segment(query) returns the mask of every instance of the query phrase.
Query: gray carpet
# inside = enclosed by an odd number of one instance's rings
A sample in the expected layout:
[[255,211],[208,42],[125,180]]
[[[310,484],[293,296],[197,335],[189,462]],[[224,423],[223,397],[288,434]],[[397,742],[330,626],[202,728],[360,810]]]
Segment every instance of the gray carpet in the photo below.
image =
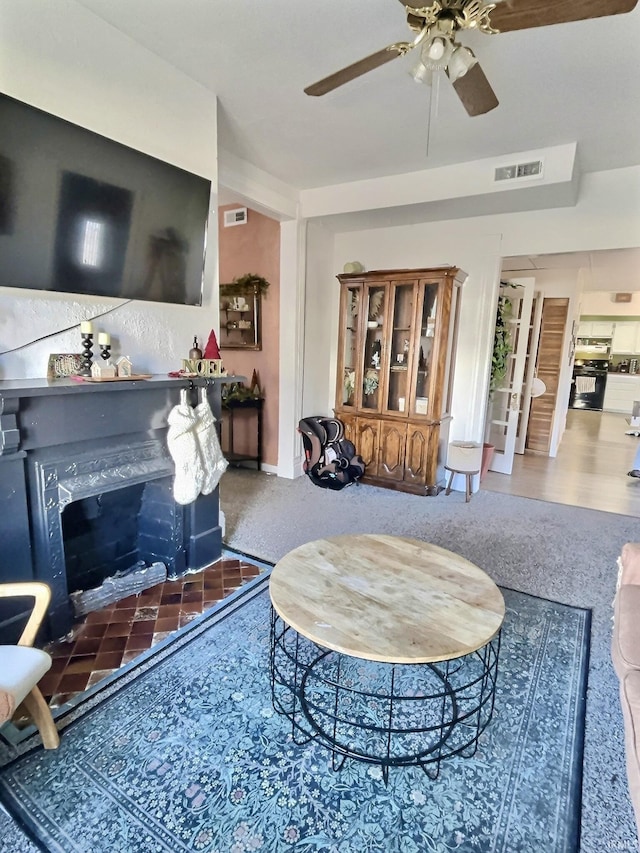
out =
[[366,486],[351,486],[339,492],[318,489],[305,477],[292,481],[244,469],[233,469],[224,474],[221,484],[221,502],[226,522],[225,540],[229,546],[274,562],[298,544],[325,536],[354,532],[381,532],[418,537],[459,553],[484,569],[498,584],[593,611],[592,640],[587,707],[583,786],[582,853],[602,853],[609,850],[630,853],[639,849],[626,781],[622,717],[619,704],[617,681],[610,661],[611,609],[617,574],[616,560],[624,542],[640,539],[636,518],[481,491],[465,504],[463,493],[427,498]]
[[[533,594],[593,610],[592,637],[586,724],[581,853],[631,852],[638,851],[635,826],[627,789],[624,761],[622,717],[618,700],[617,683],[610,660],[611,608],[617,573],[616,560],[623,542],[640,540],[635,518],[480,491],[467,505],[461,492],[427,499],[367,486],[352,486],[338,493],[315,488],[306,477],[291,481],[253,471],[229,469],[221,481],[221,500],[226,519],[226,541],[230,546],[274,562],[298,544],[325,536],[353,532],[384,532],[421,538],[462,554],[485,570],[497,583]],[[35,849],[0,809],[0,850],[4,853],[31,853]]]

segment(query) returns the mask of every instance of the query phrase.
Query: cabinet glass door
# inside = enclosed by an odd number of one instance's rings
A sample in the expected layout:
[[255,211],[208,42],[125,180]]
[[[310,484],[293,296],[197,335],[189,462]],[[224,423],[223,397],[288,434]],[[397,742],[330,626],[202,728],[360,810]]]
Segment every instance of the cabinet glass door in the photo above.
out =
[[391,289],[390,332],[388,337],[390,348],[384,368],[387,372],[385,412],[406,413],[409,407],[410,376],[413,363],[414,353],[413,331],[415,319],[415,302],[416,290],[413,282],[392,285]]
[[356,406],[356,392],[357,370],[359,357],[358,340],[358,324],[362,294],[361,286],[347,287],[343,292],[343,297],[345,301],[342,307],[342,315],[344,322],[342,333],[342,353],[341,357],[342,371],[342,381],[341,396],[338,401],[344,406]]
[[366,313],[364,319],[365,323],[364,336],[365,334],[364,358],[362,373],[361,408],[367,410],[380,411],[382,365],[383,355],[383,343],[385,332],[385,299],[386,287],[366,287],[365,294]]
[[430,378],[432,367],[432,358],[435,338],[437,333],[436,324],[438,284],[424,284],[422,296],[420,323],[419,350],[417,356],[417,367],[413,400],[413,413],[417,415],[429,415],[429,394]]

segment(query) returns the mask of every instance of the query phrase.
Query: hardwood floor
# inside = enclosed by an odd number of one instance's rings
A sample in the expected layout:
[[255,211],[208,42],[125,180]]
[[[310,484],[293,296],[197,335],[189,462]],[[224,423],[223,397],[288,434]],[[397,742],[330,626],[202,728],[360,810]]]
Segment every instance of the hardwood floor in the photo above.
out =
[[630,469],[640,438],[624,435],[628,427],[625,414],[568,409],[567,424],[556,459],[529,453],[515,456],[512,475],[508,476],[490,471],[483,477],[481,489],[633,516],[640,516],[640,479],[628,478],[627,473]]

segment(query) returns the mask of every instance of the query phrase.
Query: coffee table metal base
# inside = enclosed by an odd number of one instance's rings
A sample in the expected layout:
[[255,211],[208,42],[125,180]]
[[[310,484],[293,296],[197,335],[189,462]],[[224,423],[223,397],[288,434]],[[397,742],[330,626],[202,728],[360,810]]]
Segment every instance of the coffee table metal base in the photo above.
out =
[[500,642],[500,633],[483,648],[471,654],[438,663],[397,664],[369,661],[326,649],[307,639],[285,623],[272,607],[270,668],[272,699],[275,710],[291,720],[293,740],[300,745],[314,739],[331,750],[333,770],[340,770],[347,757],[380,766],[386,784],[390,767],[420,766],[431,779],[437,778],[442,760],[455,755],[469,757],[475,754],[480,736],[490,721],[493,712]]

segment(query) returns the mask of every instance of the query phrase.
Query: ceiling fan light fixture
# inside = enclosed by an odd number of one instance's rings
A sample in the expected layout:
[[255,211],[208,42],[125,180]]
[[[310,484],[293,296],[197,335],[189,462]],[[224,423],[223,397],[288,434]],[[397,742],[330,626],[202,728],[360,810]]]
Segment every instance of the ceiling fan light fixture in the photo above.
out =
[[447,67],[448,62],[453,50],[453,46],[450,40],[445,36],[437,35],[425,44],[421,51],[421,61],[426,68],[432,71],[443,70]]
[[414,64],[409,73],[415,82],[430,86],[432,82],[432,73],[431,69],[427,68],[419,58],[418,61]]
[[428,57],[433,60],[440,60],[444,56],[445,50],[445,43],[444,38],[436,37],[432,39],[427,48]]
[[452,82],[461,78],[477,63],[477,59],[473,53],[469,48],[461,46],[457,46],[450,56],[448,64],[448,75]]

